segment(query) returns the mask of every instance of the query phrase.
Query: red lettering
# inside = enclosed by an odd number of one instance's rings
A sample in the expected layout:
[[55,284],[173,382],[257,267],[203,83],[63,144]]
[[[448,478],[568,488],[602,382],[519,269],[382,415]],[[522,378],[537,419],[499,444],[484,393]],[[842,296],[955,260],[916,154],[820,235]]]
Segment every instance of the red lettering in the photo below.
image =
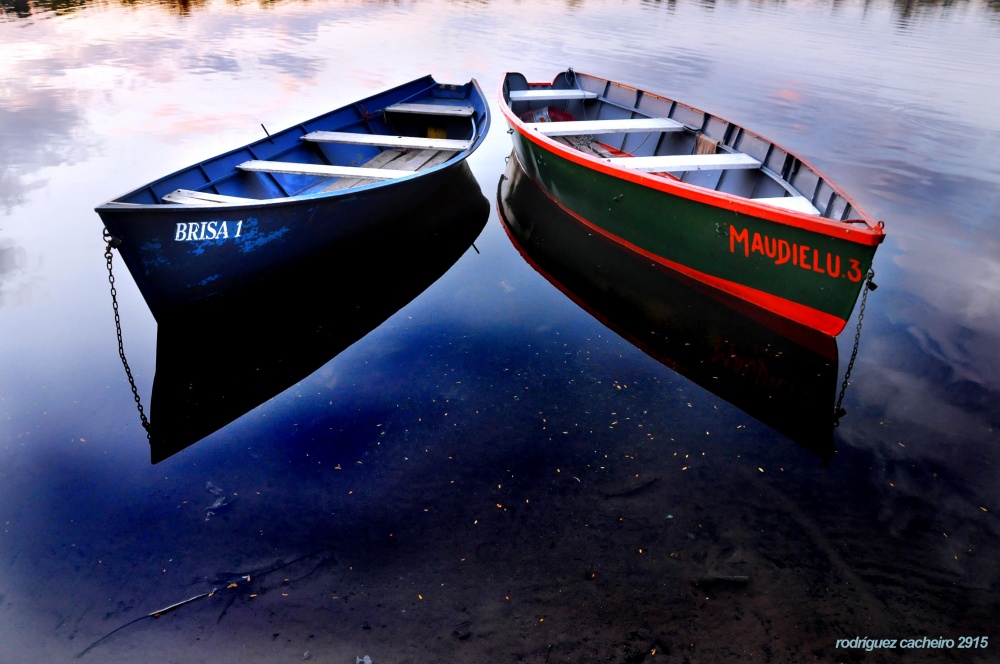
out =
[[851,265],[851,266],[846,276],[853,282],[857,282],[861,280],[862,276],[860,268],[860,264],[858,260],[854,259],[848,259]]
[[812,267],[813,271],[823,274],[825,273],[823,269],[820,265],[819,256],[819,250],[815,249],[813,251],[813,265]]
[[787,241],[783,239],[777,240],[778,254],[778,258],[775,262],[776,265],[780,265],[788,262],[792,255],[792,251]]
[[735,227],[731,225],[730,230],[730,249],[731,253],[735,253],[735,246],[737,242],[743,243],[745,256],[748,257],[750,252],[748,240],[748,229],[744,228],[742,232],[738,232]]
[[[758,253],[763,257],[773,260],[775,265],[782,265],[788,263],[819,274],[825,274],[833,278],[844,276],[855,282],[860,282],[863,278],[860,261],[849,258],[850,266],[846,274],[842,272],[842,256],[829,252],[825,252],[825,266],[821,255],[822,249],[814,248],[756,232],[751,237],[748,228],[737,229],[736,225],[730,225],[730,252],[735,254],[740,247],[745,257],[749,258],[751,253]],[[194,223],[189,231],[193,236],[196,231]],[[188,239],[201,239],[188,236]],[[183,232],[179,228],[178,236]],[[240,231],[238,226],[237,237]]]
[[[828,253],[826,263],[826,271],[831,277],[836,278],[840,276],[841,264],[841,260],[839,255],[835,255]],[[835,259],[832,264],[831,263],[831,259]]]
[[771,238],[764,236],[765,253],[768,258],[775,258],[777,254],[778,241],[776,239],[772,242]]

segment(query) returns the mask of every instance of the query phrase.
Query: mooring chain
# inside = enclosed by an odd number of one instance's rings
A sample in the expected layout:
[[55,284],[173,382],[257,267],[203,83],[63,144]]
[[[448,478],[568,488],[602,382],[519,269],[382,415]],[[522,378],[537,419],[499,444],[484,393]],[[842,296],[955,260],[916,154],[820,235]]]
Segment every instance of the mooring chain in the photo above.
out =
[[860,338],[865,311],[867,295],[869,291],[873,291],[878,287],[873,281],[875,272],[871,268],[868,273],[864,289],[863,289],[852,353],[845,373],[844,378],[839,394],[834,415],[834,427],[838,426],[840,418],[844,416],[846,412],[842,407],[842,403],[849,381],[853,367],[858,351]]
[[113,273],[113,254],[112,249],[120,245],[121,240],[112,236],[106,227],[103,231],[103,236],[107,243],[104,256],[106,261],[116,328],[119,354],[133,394],[134,400],[140,416],[142,426],[146,432],[147,438],[151,440],[150,431],[150,426],[145,414],[136,385],[125,355],[115,281]]

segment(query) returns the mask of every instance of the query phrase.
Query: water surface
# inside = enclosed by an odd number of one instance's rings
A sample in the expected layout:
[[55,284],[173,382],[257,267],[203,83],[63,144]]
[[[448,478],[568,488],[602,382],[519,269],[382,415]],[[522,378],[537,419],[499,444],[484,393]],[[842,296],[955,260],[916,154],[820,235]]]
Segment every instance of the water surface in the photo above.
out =
[[[990,636],[1000,611],[998,452],[1000,341],[1000,135],[993,110],[1000,104],[1000,11],[990,2],[639,2],[288,2],[262,3],[3,2],[0,17],[0,464],[0,662],[102,661],[253,662],[296,661],[355,662],[501,661],[636,662],[655,653],[669,661],[897,661],[899,653],[836,649],[838,639],[945,637],[957,647],[923,649],[919,661],[991,661],[991,649],[958,649],[959,637]],[[430,72],[443,81],[477,79],[491,94],[505,70],[546,81],[568,66],[671,96],[749,127],[810,159],[887,227],[839,425],[831,434],[834,455],[802,443],[771,421],[691,367],[712,357],[670,352],[560,290],[525,260],[504,231],[495,200],[511,145],[497,114],[491,135],[468,162],[488,205],[468,214],[470,228],[484,227],[474,243],[422,292],[401,296],[349,339],[310,341],[307,330],[358,284],[299,287],[261,300],[267,325],[249,315],[237,330],[191,324],[190,360],[225,361],[230,337],[261,366],[284,366],[314,348],[302,376],[207,438],[154,465],[118,353],[97,204],[176,169],[345,103]],[[120,261],[115,272],[126,353],[141,401],[148,407],[157,368],[158,329]],[[853,353],[858,310],[837,344],[831,408]],[[670,289],[670,305],[710,319],[696,296]],[[142,619],[87,647],[128,622],[214,588],[218,591],[157,618]],[[679,347],[700,347],[716,327],[691,325]],[[374,310],[388,301],[368,292]]]

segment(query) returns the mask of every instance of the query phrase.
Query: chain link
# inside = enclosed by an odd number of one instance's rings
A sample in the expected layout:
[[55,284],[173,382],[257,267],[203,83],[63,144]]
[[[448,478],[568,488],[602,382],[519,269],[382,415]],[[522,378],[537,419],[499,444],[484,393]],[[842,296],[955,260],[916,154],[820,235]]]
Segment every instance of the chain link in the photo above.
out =
[[867,295],[870,290],[874,290],[878,287],[873,282],[874,270],[870,269],[868,273],[862,296],[856,328],[853,349],[844,377],[835,408],[834,417],[834,427],[839,426],[839,419],[845,415],[847,411],[842,408],[842,404],[859,348],[859,343],[865,311]]
[[150,425],[145,415],[136,384],[125,355],[115,281],[113,273],[113,255],[112,248],[120,245],[120,240],[112,236],[107,229],[103,229],[103,236],[107,243],[104,255],[106,260],[116,329],[119,354],[121,360],[132,391],[143,429],[146,431],[147,439],[151,439]]

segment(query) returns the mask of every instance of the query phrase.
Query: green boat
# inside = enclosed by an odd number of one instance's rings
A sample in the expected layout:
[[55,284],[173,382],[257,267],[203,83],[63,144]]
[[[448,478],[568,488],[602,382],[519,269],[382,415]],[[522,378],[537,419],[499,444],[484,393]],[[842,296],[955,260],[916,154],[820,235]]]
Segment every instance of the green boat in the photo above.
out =
[[826,176],[788,150],[732,122],[665,97],[570,69],[557,75],[550,83],[530,83],[521,73],[504,73],[499,90],[500,108],[512,130],[514,154],[522,169],[555,201],[582,224],[667,267],[763,309],[833,337],[842,331],[868,278],[875,251],[885,236],[882,221],[876,222]]
[[510,160],[498,186],[496,206],[508,238],[527,263],[558,290],[601,323],[657,361],[788,438],[828,463],[835,453],[834,430],[840,418],[837,396],[839,359],[836,339],[759,309],[648,260],[580,224],[526,176],[516,160]]

